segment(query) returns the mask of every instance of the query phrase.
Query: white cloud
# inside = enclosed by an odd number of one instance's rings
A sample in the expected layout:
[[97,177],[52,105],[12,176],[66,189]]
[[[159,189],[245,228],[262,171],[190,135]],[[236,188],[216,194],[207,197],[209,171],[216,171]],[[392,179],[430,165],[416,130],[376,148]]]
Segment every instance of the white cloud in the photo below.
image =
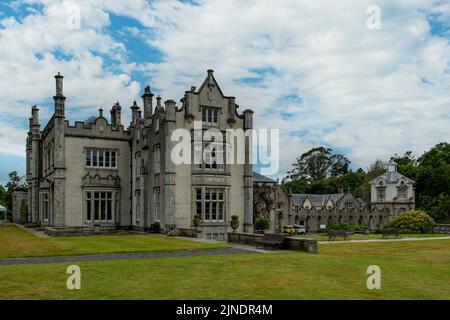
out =
[[[432,34],[427,14],[432,14],[443,24],[450,13],[448,5],[437,0],[377,1],[381,9],[382,30],[367,30],[366,25],[366,9],[373,1],[308,1],[294,0],[270,1],[204,1],[195,6],[177,1],[80,1],[83,17],[81,30],[69,32],[64,28],[65,18],[61,13],[67,1],[31,0],[21,2],[45,4],[43,14],[34,12],[22,21],[4,19],[0,31],[0,72],[9,76],[0,78],[0,101],[5,118],[13,113],[22,116],[34,100],[40,102],[52,96],[54,87],[50,76],[60,70],[66,75],[65,88],[69,106],[73,106],[73,116],[87,115],[86,107],[97,105],[107,107],[117,100],[129,103],[139,94],[140,86],[129,77],[133,70],[154,78],[154,85],[160,89],[164,98],[179,99],[186,88],[202,83],[206,69],[213,68],[225,94],[236,96],[242,110],[251,106],[255,112],[255,126],[262,128],[281,128],[282,173],[289,168],[295,157],[312,146],[325,144],[345,152],[355,165],[366,168],[370,161],[410,149],[418,153],[443,140],[449,140],[448,117],[450,109],[449,78],[450,48],[448,39]],[[142,38],[163,53],[163,62],[136,63],[126,58],[126,45],[113,39],[107,31],[110,25],[109,12],[135,19],[146,27],[139,36],[135,27],[121,30]],[[117,62],[122,73],[113,73],[104,62],[104,56]],[[57,59],[56,48],[76,57],[70,61]],[[257,82],[242,81],[243,78],[259,78]],[[300,99],[288,100],[282,98],[297,95]],[[35,53],[44,53],[38,59]]]

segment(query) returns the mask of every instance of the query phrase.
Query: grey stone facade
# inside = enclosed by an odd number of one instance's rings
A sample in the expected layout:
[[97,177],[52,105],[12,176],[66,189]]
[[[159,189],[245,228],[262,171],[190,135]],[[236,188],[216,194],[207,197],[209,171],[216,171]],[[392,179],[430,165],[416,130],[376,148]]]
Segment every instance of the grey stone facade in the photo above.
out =
[[28,190],[26,186],[22,185],[14,188],[12,194],[12,222],[18,223],[22,223],[26,222],[26,218],[22,218],[21,214],[21,210],[22,206],[24,206],[28,205]]
[[[174,100],[166,100],[163,107],[159,95],[154,106],[154,96],[149,86],[144,89],[142,109],[135,101],[131,107],[132,121],[126,129],[121,122],[122,106],[117,102],[110,111],[111,121],[107,121],[101,108],[97,116],[83,122],[77,121],[72,126],[65,117],[66,99],[63,94],[63,78],[59,73],[56,77],[55,112],[42,131],[39,120],[39,109],[34,105],[26,144],[29,211],[28,221],[50,226],[53,230],[78,228],[89,232],[97,230],[109,231],[120,228],[148,230],[159,224],[163,231],[174,229],[191,229],[194,215],[201,215],[200,236],[213,239],[225,238],[228,232],[231,215],[238,215],[241,222],[238,232],[253,232],[253,199],[252,166],[248,160],[245,164],[226,164],[222,166],[213,166],[202,164],[175,164],[170,157],[177,142],[172,140],[172,134],[178,129],[185,129],[191,132],[191,144],[194,154],[194,123],[201,123],[203,132],[209,128],[216,128],[225,135],[225,129],[253,129],[253,112],[247,109],[240,115],[234,97],[224,96],[213,75],[213,70],[208,70],[206,79],[198,90],[194,87],[185,92],[179,107]],[[245,147],[246,159],[250,153],[248,142]]]
[[271,231],[281,230],[283,226],[295,224],[304,225],[310,233],[320,230],[321,226],[332,224],[346,223],[365,226],[370,229],[374,229],[382,227],[392,218],[403,212],[415,209],[415,202],[414,181],[398,173],[395,162],[391,160],[388,164],[387,171],[370,182],[371,190],[371,202],[367,203],[349,193],[325,194],[287,194],[277,182],[254,172],[254,220],[267,219],[271,222]]
[[415,196],[414,181],[403,175],[397,172],[397,164],[391,159],[388,163],[386,172],[371,181],[370,180],[371,192],[371,209],[387,210],[390,217],[394,217],[404,212],[416,209],[415,208]]

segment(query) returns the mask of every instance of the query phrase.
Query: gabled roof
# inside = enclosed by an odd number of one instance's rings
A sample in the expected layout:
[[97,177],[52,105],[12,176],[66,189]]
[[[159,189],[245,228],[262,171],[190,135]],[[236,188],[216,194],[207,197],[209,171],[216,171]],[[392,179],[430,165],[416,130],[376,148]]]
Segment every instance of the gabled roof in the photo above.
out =
[[253,182],[267,183],[271,183],[275,184],[278,183],[274,180],[258,173],[257,172],[253,172]]
[[335,206],[340,200],[346,196],[346,194],[344,193],[321,194],[298,194],[298,193],[292,195],[292,204],[295,206],[302,206],[304,202],[308,199],[314,207],[323,207],[327,205],[328,199],[332,199],[331,200]]
[[215,85],[222,96],[222,97],[226,97],[221,90],[219,85],[213,74],[213,70],[209,69],[207,72],[208,75],[207,76],[204,81],[200,87],[197,91],[197,93],[200,93],[207,84],[211,82]]
[[385,181],[387,183],[397,183],[402,179],[403,179],[407,182],[414,183],[416,182],[396,171],[391,172],[387,171],[385,173],[375,178],[368,183],[373,184],[374,184],[381,179]]
[[335,205],[345,194],[341,193],[343,194],[292,194],[292,204],[295,206],[301,206],[307,198],[309,200],[313,206],[317,207],[321,207],[325,206],[328,199],[332,200]]

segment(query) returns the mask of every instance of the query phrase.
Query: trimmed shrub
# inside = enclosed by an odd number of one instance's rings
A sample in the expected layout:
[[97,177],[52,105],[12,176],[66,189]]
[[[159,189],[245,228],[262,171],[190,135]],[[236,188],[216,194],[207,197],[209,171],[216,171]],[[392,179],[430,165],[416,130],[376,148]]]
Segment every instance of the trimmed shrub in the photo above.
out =
[[397,229],[401,233],[432,233],[433,230],[434,220],[426,213],[423,211],[415,210],[403,213],[393,219],[387,224],[383,227],[386,229],[392,228]]
[[256,221],[255,225],[255,229],[258,230],[265,230],[269,229],[270,225],[270,222],[266,219],[260,219]]

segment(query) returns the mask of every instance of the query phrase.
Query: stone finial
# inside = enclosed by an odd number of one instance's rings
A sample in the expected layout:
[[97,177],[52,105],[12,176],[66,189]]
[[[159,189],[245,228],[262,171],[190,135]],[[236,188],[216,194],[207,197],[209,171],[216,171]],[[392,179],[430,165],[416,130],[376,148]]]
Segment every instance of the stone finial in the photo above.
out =
[[103,109],[101,107],[98,109],[99,113],[99,117],[103,117]]
[[157,97],[157,107],[161,107],[161,98],[159,94]]

